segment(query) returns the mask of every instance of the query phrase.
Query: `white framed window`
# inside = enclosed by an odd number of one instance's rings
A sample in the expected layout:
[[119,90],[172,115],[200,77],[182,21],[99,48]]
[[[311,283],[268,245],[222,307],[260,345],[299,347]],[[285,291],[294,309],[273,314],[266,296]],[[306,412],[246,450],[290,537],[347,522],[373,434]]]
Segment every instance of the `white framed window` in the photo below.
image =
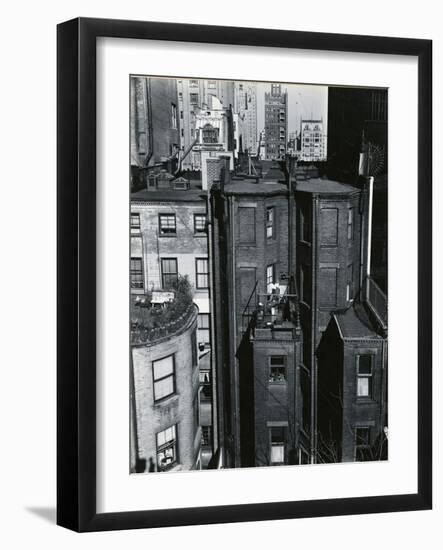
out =
[[143,271],[142,258],[133,257],[130,261],[130,280],[131,288],[138,289],[143,289]]
[[162,258],[161,261],[162,281],[162,285],[163,289],[167,289],[175,286],[178,280],[178,273],[177,258]]
[[209,288],[209,279],[208,262],[208,258],[196,258],[196,288],[200,289],[204,289]]
[[278,355],[274,355],[269,357],[269,383],[284,383],[287,381],[286,358],[285,356]]
[[266,210],[266,234],[267,238],[273,238],[274,236],[274,207],[267,207]]
[[205,235],[206,233],[206,215],[204,214],[194,214],[194,234],[197,235]]
[[370,354],[363,354],[357,356],[357,397],[372,398],[373,392],[373,379],[372,364],[373,356]]
[[159,231],[160,235],[165,236],[176,236],[176,218],[175,214],[159,214]]
[[278,465],[283,465],[285,462],[285,451],[286,433],[285,427],[278,426],[270,428],[271,448],[271,465],[275,466]]
[[178,463],[177,446],[177,434],[176,425],[174,425],[156,434],[157,454],[157,466],[159,471],[164,471],[171,468]]
[[201,330],[207,330],[210,328],[209,321],[209,313],[199,313],[198,316],[198,329]]
[[154,393],[154,401],[156,402],[172,395],[175,393],[175,359],[173,354],[152,362]]
[[140,229],[140,214],[138,213],[131,213],[130,224],[131,229]]
[[267,266],[266,271],[266,282],[267,294],[271,294],[273,289],[275,274],[275,264],[271,264]]

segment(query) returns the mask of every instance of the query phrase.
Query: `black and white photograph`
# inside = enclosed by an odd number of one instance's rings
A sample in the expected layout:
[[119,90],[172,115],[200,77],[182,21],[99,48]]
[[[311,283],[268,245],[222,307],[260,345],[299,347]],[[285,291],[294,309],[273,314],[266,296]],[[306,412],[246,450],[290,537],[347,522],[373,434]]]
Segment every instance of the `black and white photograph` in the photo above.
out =
[[343,87],[282,82],[260,82],[131,75],[129,83],[130,151],[130,227],[130,473],[143,473],[376,461],[388,460],[388,307],[387,302],[388,90],[383,88]]

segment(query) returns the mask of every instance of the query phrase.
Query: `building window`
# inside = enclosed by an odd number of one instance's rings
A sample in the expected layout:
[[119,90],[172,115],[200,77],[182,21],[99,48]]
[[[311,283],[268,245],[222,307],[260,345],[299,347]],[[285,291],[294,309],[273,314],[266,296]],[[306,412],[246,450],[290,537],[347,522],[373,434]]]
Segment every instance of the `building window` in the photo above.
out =
[[215,89],[216,87],[216,82],[214,81],[208,81],[208,88],[211,89]]
[[355,427],[355,457],[357,461],[361,461],[370,460],[370,427],[366,426]]
[[300,211],[300,240],[310,243],[311,241],[311,224],[310,209],[308,204],[306,204],[301,206]]
[[203,143],[208,144],[213,144],[218,143],[219,140],[218,135],[218,129],[209,124],[207,124],[203,127],[202,132],[202,137]]
[[191,80],[190,81],[190,86],[198,86],[198,80],[193,79]]
[[193,403],[193,411],[194,425],[196,428],[198,427],[200,422],[199,405],[199,392],[197,392],[194,398]]
[[131,229],[140,229],[140,215],[137,213],[131,213],[130,224]]
[[207,447],[211,446],[211,426],[202,426],[201,429],[201,445]]
[[176,424],[156,434],[157,450],[157,466],[159,471],[164,471],[169,469],[178,463],[177,449],[177,445]]
[[266,234],[267,238],[273,238],[274,236],[274,207],[267,207],[266,210]]
[[275,276],[275,264],[272,264],[267,266],[266,271],[266,282],[267,294],[272,294]]
[[190,93],[190,103],[194,105],[197,104],[198,104],[199,98],[198,93]]
[[243,244],[247,243],[251,244],[255,243],[255,211],[256,211],[255,207],[239,207],[238,210],[239,242]]
[[271,356],[269,359],[269,383],[283,383],[287,381],[286,368],[286,356]]
[[285,463],[285,427],[271,427],[271,465],[281,465]]
[[301,294],[300,298],[305,304],[310,305],[311,303],[312,286],[311,285],[311,275],[309,266],[305,264],[300,264],[300,286]]
[[354,238],[354,208],[349,208],[348,210],[347,231],[347,235],[349,240],[353,240]]
[[208,258],[196,258],[196,288],[201,289],[205,289],[209,287]]
[[172,235],[176,235],[176,218],[175,214],[159,214],[159,231],[160,235],[164,235],[168,236]]
[[173,129],[177,129],[177,108],[176,104],[172,103],[171,104],[171,126]]
[[130,263],[130,274],[131,288],[139,289],[143,289],[143,277],[142,258],[131,258]]
[[175,258],[161,258],[162,281],[162,285],[163,289],[167,289],[175,286],[177,282],[178,278],[177,259]]
[[366,354],[368,355],[361,355],[357,356],[357,396],[360,397],[372,398],[373,383],[372,382],[373,375],[372,370],[372,355]]
[[175,376],[174,355],[170,355],[163,358],[152,362],[154,387],[154,401],[156,402],[165,398],[175,393]]
[[353,285],[353,264],[349,264],[347,267],[347,281],[346,296],[346,300],[349,301],[353,300],[354,296],[353,297],[354,292]]
[[182,109],[180,112],[180,119],[183,120],[183,116],[184,114]]
[[191,334],[191,345],[192,363],[193,367],[199,366],[198,365],[198,361],[197,344],[196,331],[194,330]]
[[201,330],[207,330],[210,328],[209,323],[209,314],[207,313],[200,313],[198,316],[198,329]]
[[194,214],[194,234],[197,235],[205,235],[206,233],[206,215],[204,214]]

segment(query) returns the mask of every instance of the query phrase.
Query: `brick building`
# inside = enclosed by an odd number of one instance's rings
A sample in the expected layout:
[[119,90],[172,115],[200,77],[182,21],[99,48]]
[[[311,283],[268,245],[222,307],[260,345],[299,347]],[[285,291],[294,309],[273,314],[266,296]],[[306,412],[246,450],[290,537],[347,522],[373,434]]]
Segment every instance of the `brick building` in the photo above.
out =
[[135,76],[130,78],[131,105],[130,123],[131,131],[131,162],[132,190],[146,187],[147,183],[148,172],[156,166],[167,165],[171,171],[177,167],[180,144],[180,120],[177,99],[177,83],[174,79]]
[[383,310],[387,299],[368,275],[368,194],[366,190],[324,179],[313,179],[298,183],[295,195],[297,206],[297,281],[300,297],[300,313],[303,336],[303,361],[305,377],[302,387],[310,386],[310,426],[305,423],[304,430],[310,436],[312,458],[317,461],[352,460],[360,456],[358,449],[358,438],[364,434],[365,445],[372,445],[381,434],[386,421],[385,415],[387,358],[386,345],[387,317]]
[[217,396],[217,431],[219,450],[223,455],[223,464],[228,467],[251,466],[290,463],[298,460],[299,433],[298,429],[302,400],[299,395],[298,366],[301,355],[300,328],[296,312],[298,308],[297,297],[292,288],[294,279],[291,268],[294,250],[289,238],[294,221],[295,203],[289,199],[288,186],[273,180],[268,181],[255,178],[230,178],[228,172],[224,172],[225,178],[211,190],[211,221],[213,244],[213,300],[216,341],[214,361],[216,365],[214,390]]
[[[171,471],[201,469],[201,430],[199,426],[199,374],[196,335],[197,327],[197,308],[191,303],[178,319],[171,323],[164,323],[159,329],[145,330],[143,325],[134,321],[136,311],[132,308],[131,385],[131,424],[132,428],[131,465],[131,472]],[[138,322],[143,316],[142,312],[138,317]]]
[[[386,297],[369,275],[369,195],[366,183],[360,188],[325,179],[304,177],[292,182],[287,172],[285,181],[230,176],[225,171],[220,183],[211,189],[211,213],[213,276],[213,305],[215,329],[214,364],[217,419],[216,436],[223,464],[228,467],[275,465],[317,462],[379,459],[386,457],[386,424],[387,320]],[[271,173],[275,168],[267,166],[265,173]]]
[[287,91],[283,92],[281,84],[271,84],[271,92],[265,94],[265,152],[267,160],[283,159],[286,153],[287,141],[288,115],[288,100]]

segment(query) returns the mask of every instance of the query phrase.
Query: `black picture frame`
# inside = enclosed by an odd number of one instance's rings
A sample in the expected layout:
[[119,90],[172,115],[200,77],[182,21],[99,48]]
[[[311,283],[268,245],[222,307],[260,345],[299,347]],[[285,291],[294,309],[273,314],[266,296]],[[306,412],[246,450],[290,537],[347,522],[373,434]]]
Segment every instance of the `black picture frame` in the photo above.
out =
[[[57,454],[57,524],[79,532],[152,527],[251,521],[431,509],[432,503],[432,241],[432,42],[428,40],[305,32],[150,22],[79,18],[58,25],[57,133],[58,229],[57,354]],[[96,513],[96,203],[96,41],[97,37],[107,37],[287,48],[415,56],[418,60],[418,355],[418,489],[417,494],[236,505],[113,513]]]

